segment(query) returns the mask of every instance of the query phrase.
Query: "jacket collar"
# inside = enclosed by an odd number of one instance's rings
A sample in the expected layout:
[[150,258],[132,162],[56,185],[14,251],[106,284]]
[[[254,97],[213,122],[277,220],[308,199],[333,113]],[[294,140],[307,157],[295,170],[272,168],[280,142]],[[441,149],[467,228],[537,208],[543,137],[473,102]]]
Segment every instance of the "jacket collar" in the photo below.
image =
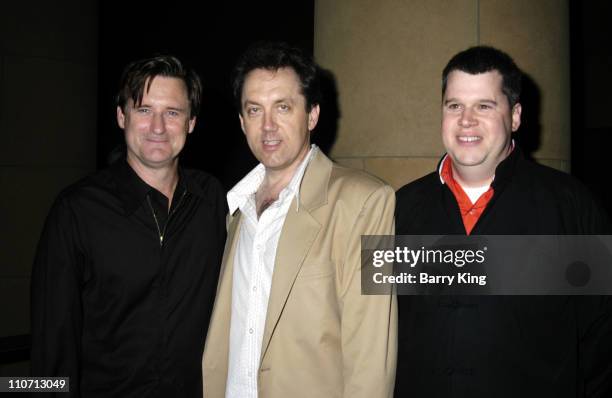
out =
[[521,149],[516,145],[510,155],[500,162],[496,168],[495,173],[495,178],[491,185],[494,189],[498,188],[503,185],[512,180],[512,176],[516,174],[515,170],[516,170],[518,164],[523,161],[524,155]]
[[[495,170],[495,177],[491,185],[494,189],[503,185],[510,181],[511,181],[518,163],[524,159],[524,154],[518,145],[515,145],[511,153],[503,160],[498,164]],[[442,179],[441,172],[444,162],[448,160],[448,154],[444,154],[437,165],[437,172],[442,185],[445,181]]]
[[328,188],[333,164],[332,161],[319,150],[315,153],[308,166],[302,179],[299,191],[300,195],[295,199],[299,201],[298,212],[302,207],[309,212],[327,203]]
[[[227,200],[230,214],[233,214],[237,209],[242,207],[247,201],[258,189],[265,177],[266,171],[265,166],[260,163],[252,170],[227,193]],[[299,210],[299,201],[301,185],[305,171],[313,158],[319,150],[317,146],[313,144],[310,150],[297,169],[288,185],[282,190],[279,196],[279,200],[289,199],[286,196],[294,194],[297,199],[296,206]]]
[[[289,210],[298,212],[303,209],[309,212],[327,203],[328,189],[333,163],[321,150],[317,150],[313,155],[305,171],[299,188],[300,194],[293,199],[299,202],[297,206],[291,206]],[[237,222],[238,217],[241,213],[237,210],[228,214],[227,223]]]

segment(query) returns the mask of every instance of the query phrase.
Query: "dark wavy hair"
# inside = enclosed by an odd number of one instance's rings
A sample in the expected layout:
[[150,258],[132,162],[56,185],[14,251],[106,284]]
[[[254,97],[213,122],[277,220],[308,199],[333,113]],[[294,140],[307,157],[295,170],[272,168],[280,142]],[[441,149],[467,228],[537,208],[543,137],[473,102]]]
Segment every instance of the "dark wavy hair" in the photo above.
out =
[[252,71],[256,69],[263,69],[275,71],[281,68],[292,68],[298,76],[300,81],[301,89],[306,101],[306,110],[310,111],[312,107],[320,103],[321,99],[321,93],[319,72],[319,68],[310,57],[297,47],[293,47],[284,42],[257,42],[248,48],[239,59],[233,73],[232,84],[233,93],[235,104],[239,112],[241,112],[241,99],[243,86],[247,75]]
[[448,76],[451,72],[457,70],[471,74],[480,74],[496,70],[502,75],[502,91],[506,96],[509,102],[511,109],[520,99],[523,74],[509,55],[498,49],[488,46],[475,46],[461,52],[452,57],[444,69],[442,75],[442,95],[444,95],[446,89]]
[[117,106],[124,110],[129,99],[132,99],[136,106],[140,106],[146,87],[147,93],[149,89],[154,77],[159,76],[177,78],[181,79],[185,84],[190,105],[190,118],[197,116],[200,108],[202,93],[202,86],[200,78],[195,71],[183,65],[179,59],[170,55],[162,55],[135,61],[129,64],[123,72],[120,82],[120,88],[116,98]]

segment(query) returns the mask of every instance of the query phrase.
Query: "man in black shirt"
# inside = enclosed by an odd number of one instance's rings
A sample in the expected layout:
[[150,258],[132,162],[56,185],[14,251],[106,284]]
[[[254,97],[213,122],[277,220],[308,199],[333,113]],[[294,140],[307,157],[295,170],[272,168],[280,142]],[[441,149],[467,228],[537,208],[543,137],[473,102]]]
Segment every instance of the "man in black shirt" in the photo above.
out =
[[[612,392],[612,301],[610,296],[399,296],[399,325],[398,360],[395,397],[610,397]],[[610,234],[609,223],[604,213],[583,186],[566,174],[528,161],[511,137],[521,124],[521,72],[508,55],[494,48],[481,46],[468,49],[454,56],[444,70],[442,90],[442,139],[447,152],[436,171],[405,186],[397,192],[396,231],[398,235],[443,235],[454,234],[483,235]]]
[[214,297],[224,242],[226,205],[223,189],[214,178],[202,172],[182,169],[178,166],[178,156],[195,125],[201,96],[201,84],[197,75],[172,56],[161,56],[131,63],[124,72],[117,103],[117,120],[125,135],[128,156],[110,167],[80,181],[63,191],[56,200],[45,224],[32,272],[32,376],[70,376],[70,395],[86,397],[196,397],[202,394],[201,369],[202,350]]

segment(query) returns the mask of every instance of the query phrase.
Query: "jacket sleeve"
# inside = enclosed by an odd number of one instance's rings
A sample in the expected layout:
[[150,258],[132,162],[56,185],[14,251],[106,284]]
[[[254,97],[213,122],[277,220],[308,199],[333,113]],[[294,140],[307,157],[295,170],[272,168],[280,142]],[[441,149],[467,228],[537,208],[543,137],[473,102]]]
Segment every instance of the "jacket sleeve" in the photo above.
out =
[[340,298],[342,322],[342,342],[344,385],[344,396],[353,398],[364,397],[392,397],[395,376],[397,348],[397,302],[395,294],[379,295],[362,295],[361,290],[361,235],[392,235],[394,231],[395,194],[389,186],[381,186],[369,196],[362,208],[360,213],[351,229],[344,265],[345,274],[339,294]]
[[70,377],[70,394],[60,393],[62,397],[68,396],[79,397],[82,315],[80,293],[79,270],[82,264],[82,256],[77,248],[77,231],[75,217],[66,200],[58,199],[52,208],[46,221],[39,243],[32,271],[31,282],[31,333],[32,337],[31,356],[32,375],[50,377]]

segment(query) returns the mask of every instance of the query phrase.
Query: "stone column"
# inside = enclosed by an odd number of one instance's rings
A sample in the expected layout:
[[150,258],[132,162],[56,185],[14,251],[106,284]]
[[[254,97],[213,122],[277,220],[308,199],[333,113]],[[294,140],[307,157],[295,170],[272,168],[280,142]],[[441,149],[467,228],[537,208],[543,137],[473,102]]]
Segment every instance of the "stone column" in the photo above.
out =
[[508,52],[531,79],[530,91],[536,90],[538,102],[530,115],[528,134],[538,135],[528,139],[540,143],[533,155],[540,162],[567,171],[570,164],[569,21],[567,0],[517,1],[489,0],[432,0],[426,1],[372,0],[317,0],[315,4],[315,59],[335,75],[341,116],[338,122],[337,136],[331,154],[338,162],[367,171],[382,178],[396,188],[432,171],[444,151],[440,136],[441,71],[453,54],[474,45],[488,44]]

